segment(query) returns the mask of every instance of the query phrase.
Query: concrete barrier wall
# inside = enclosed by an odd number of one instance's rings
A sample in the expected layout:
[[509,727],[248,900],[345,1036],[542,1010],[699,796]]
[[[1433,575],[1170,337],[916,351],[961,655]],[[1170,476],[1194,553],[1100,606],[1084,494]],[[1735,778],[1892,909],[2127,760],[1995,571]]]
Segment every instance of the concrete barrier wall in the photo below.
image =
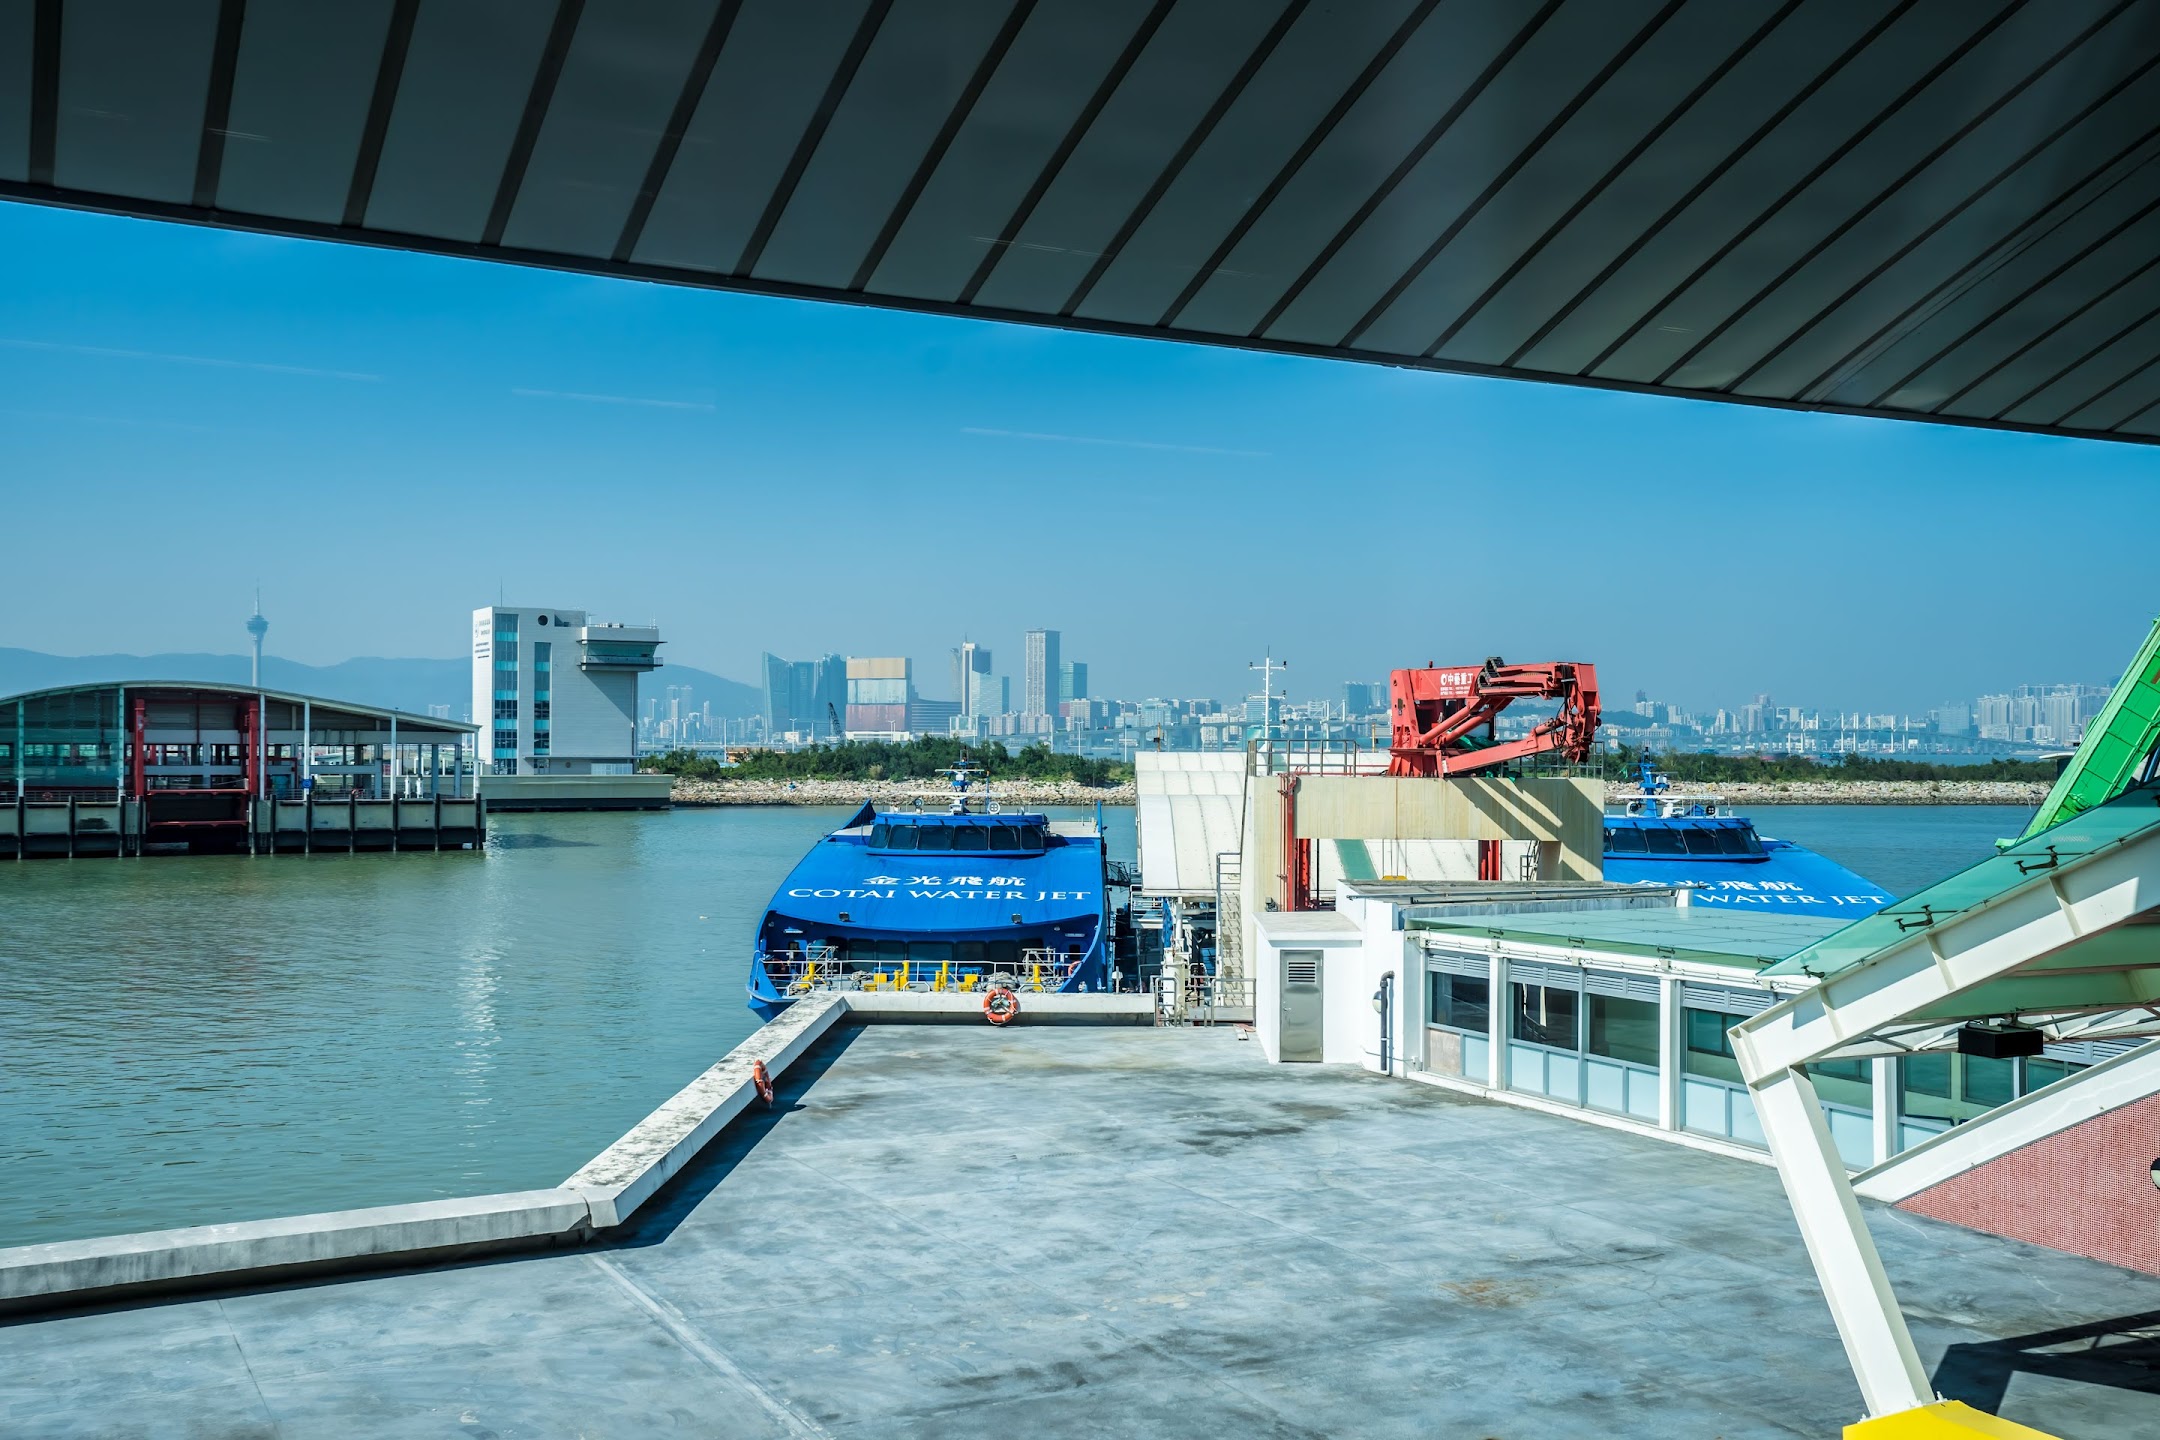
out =
[[612,1227],[627,1221],[638,1207],[684,1166],[757,1095],[752,1070],[760,1059],[775,1079],[848,1012],[845,997],[828,993],[796,1002],[684,1088],[598,1156],[563,1182],[563,1188],[578,1193],[588,1202],[596,1229]]
[[522,1241],[540,1243],[573,1239],[591,1227],[584,1197],[564,1190],[540,1190],[147,1232],[0,1249],[0,1311],[84,1302],[138,1292],[184,1288],[210,1281],[267,1280],[304,1272],[458,1254]]
[[[76,1305],[163,1291],[269,1283],[295,1276],[453,1258],[463,1254],[584,1242],[625,1222],[757,1098],[752,1069],[761,1060],[775,1081],[837,1025],[845,1023],[983,1023],[980,995],[898,992],[889,995],[826,992],[799,1001],[741,1043],[558,1187],[0,1249],[0,1313]],[[1130,995],[1023,995],[1021,1024],[1147,1024],[1154,1018],[1151,997]]]

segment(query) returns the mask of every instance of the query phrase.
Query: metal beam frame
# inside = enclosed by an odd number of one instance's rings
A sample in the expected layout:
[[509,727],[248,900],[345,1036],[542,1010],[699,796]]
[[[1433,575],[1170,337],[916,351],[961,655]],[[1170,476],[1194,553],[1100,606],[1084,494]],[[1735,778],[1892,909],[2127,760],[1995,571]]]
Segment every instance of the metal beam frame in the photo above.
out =
[[[1752,1017],[1730,1032],[1736,1058],[1869,1413],[1878,1417],[1927,1405],[1934,1397],[1804,1065],[1826,1056],[1881,1053],[1880,1037],[1911,1028],[1915,1017],[1958,1010],[1957,997],[2003,985],[2027,966],[2063,953],[2080,941],[2121,925],[2160,902],[2160,831],[2148,830],[2034,873],[2015,889],[1907,934],[1866,960]],[[2049,984],[2049,1012],[2062,1012],[2062,976],[2039,971],[2032,982]]]
[[1870,1417],[1916,1409],[1936,1399],[1865,1221],[1811,1080],[1796,1068],[1750,1082],[1748,1090]]

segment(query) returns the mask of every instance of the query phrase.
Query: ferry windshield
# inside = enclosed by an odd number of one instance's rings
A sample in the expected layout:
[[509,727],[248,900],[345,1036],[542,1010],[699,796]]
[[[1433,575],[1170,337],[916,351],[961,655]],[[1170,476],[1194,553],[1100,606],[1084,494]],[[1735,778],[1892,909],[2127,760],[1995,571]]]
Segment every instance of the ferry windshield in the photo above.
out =
[[1045,830],[1041,824],[972,822],[956,824],[880,821],[872,825],[867,842],[869,849],[884,851],[1028,852],[1040,852],[1046,848]]

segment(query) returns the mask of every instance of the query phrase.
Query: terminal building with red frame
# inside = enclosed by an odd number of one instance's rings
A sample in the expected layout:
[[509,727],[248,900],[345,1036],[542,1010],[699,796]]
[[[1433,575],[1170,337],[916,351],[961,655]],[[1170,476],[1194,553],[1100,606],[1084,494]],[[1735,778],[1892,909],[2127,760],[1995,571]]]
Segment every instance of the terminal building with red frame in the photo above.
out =
[[170,681],[70,685],[0,698],[0,855],[135,854],[167,846],[271,852],[477,844],[482,825],[474,784],[477,727],[448,719],[265,689]]

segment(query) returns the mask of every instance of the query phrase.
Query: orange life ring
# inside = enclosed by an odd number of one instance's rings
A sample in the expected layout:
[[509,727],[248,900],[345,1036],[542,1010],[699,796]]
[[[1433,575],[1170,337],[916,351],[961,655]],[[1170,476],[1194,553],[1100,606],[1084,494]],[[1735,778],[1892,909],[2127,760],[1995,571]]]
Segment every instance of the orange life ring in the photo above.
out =
[[773,1103],[775,1093],[774,1087],[764,1062],[760,1059],[753,1061],[752,1080],[760,1096],[769,1108]]
[[998,987],[986,992],[983,1001],[983,1012],[991,1024],[1003,1026],[1020,1013],[1020,1002],[1015,992],[1008,988]]

